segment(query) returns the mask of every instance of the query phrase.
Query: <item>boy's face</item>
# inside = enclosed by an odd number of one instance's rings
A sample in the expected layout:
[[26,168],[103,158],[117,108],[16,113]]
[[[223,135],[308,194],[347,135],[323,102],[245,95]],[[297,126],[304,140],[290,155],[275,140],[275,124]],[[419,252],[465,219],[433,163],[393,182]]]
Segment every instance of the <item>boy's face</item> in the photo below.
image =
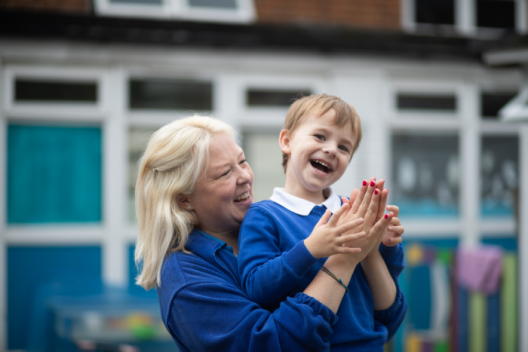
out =
[[343,175],[350,160],[354,146],[357,138],[352,134],[351,124],[347,124],[342,129],[334,124],[336,112],[332,109],[320,117],[310,113],[299,126],[291,133],[286,130],[281,131],[280,142],[282,151],[289,156],[287,167],[285,191],[298,197],[312,201],[317,197],[322,197],[321,191],[333,184]]

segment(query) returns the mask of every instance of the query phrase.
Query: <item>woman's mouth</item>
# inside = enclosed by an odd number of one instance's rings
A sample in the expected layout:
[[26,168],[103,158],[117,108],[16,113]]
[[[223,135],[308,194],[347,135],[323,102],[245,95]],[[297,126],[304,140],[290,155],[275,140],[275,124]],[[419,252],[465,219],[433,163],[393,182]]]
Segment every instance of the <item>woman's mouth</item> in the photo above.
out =
[[318,170],[326,174],[330,172],[332,170],[331,166],[322,161],[318,160],[311,160],[310,162],[312,166],[313,167]]
[[235,198],[235,202],[243,202],[247,201],[250,197],[250,193],[251,192],[247,191]]

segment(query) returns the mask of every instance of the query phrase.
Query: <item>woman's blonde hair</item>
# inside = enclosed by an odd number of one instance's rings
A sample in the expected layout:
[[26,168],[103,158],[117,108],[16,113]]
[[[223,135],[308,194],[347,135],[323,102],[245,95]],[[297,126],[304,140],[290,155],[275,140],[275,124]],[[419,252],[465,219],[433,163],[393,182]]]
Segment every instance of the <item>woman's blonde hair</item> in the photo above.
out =
[[148,290],[161,284],[160,275],[163,261],[170,250],[186,252],[185,247],[190,232],[197,223],[197,219],[192,212],[181,208],[175,198],[180,194],[188,195],[193,193],[196,181],[201,174],[204,165],[208,165],[209,145],[213,134],[222,133],[234,136],[235,132],[230,126],[225,123],[213,118],[195,115],[190,117],[174,121],[162,127],[151,136],[144,154],[139,161],[139,170],[135,193],[136,211],[139,229],[139,235],[136,243],[135,260],[140,272],[136,279],[136,283]]

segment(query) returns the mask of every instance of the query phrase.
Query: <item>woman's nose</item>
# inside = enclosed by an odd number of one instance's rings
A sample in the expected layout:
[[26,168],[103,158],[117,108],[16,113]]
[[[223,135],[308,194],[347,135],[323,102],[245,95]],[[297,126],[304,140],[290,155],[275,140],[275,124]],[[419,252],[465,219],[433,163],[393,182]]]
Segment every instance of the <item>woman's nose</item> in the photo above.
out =
[[238,184],[242,184],[246,183],[251,182],[253,178],[253,174],[249,166],[246,168],[241,168],[240,171],[238,179]]

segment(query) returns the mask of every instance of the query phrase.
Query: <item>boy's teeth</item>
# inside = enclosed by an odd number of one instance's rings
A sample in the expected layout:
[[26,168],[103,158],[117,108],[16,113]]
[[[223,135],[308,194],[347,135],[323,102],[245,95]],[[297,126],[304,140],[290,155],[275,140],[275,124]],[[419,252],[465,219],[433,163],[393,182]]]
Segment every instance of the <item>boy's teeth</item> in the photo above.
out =
[[320,161],[316,160],[315,162],[324,166],[328,168],[329,168],[329,165],[326,164]]

